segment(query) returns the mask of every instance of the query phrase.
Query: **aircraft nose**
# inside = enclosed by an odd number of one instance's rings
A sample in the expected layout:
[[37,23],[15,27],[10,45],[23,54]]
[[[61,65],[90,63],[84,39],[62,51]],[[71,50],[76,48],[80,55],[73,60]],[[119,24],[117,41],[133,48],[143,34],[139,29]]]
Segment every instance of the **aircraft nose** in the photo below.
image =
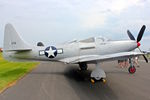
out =
[[127,44],[127,48],[131,48],[129,49],[132,50],[138,48],[136,47],[141,45],[138,43],[138,45],[136,41],[128,41]]

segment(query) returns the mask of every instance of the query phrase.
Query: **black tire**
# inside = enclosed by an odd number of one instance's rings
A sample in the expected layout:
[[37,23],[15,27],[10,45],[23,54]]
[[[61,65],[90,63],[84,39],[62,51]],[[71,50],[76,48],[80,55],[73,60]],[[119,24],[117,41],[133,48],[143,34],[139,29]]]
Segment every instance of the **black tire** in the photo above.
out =
[[130,74],[134,74],[136,71],[136,70],[135,66],[130,66],[128,69],[128,70]]

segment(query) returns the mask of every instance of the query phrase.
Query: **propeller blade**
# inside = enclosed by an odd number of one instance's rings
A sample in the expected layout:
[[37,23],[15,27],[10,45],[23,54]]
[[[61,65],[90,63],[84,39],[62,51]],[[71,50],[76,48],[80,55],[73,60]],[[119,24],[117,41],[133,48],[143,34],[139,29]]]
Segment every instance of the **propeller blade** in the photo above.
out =
[[146,27],[147,26],[143,25],[139,33],[137,38],[137,42],[139,42],[142,38],[143,35],[146,28]]
[[[146,62],[147,64],[148,62],[148,60],[146,56],[144,55],[142,55]],[[143,51],[139,48],[137,49],[141,50],[139,51],[143,53]]]
[[148,62],[148,60],[144,54],[143,57],[145,60],[147,64]]
[[129,37],[131,40],[135,40],[134,36],[132,34],[128,29],[127,32],[127,33]]

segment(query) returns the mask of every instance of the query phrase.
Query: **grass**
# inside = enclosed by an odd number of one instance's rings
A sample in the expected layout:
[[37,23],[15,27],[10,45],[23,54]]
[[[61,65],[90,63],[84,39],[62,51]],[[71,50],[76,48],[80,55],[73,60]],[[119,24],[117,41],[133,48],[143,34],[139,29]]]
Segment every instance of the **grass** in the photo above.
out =
[[34,68],[35,68],[38,63],[32,62],[9,62],[3,59],[2,54],[1,52],[0,54],[0,91],[4,89],[10,85],[12,83],[24,76],[24,75],[30,71]]

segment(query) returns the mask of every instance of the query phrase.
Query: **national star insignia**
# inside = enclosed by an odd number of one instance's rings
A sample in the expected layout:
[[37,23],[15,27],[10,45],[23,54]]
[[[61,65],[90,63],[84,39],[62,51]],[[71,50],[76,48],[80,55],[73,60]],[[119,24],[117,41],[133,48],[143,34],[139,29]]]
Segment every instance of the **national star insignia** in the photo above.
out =
[[49,47],[44,51],[48,54],[46,56],[50,58],[54,58],[56,56],[57,52],[56,48],[51,46]]

